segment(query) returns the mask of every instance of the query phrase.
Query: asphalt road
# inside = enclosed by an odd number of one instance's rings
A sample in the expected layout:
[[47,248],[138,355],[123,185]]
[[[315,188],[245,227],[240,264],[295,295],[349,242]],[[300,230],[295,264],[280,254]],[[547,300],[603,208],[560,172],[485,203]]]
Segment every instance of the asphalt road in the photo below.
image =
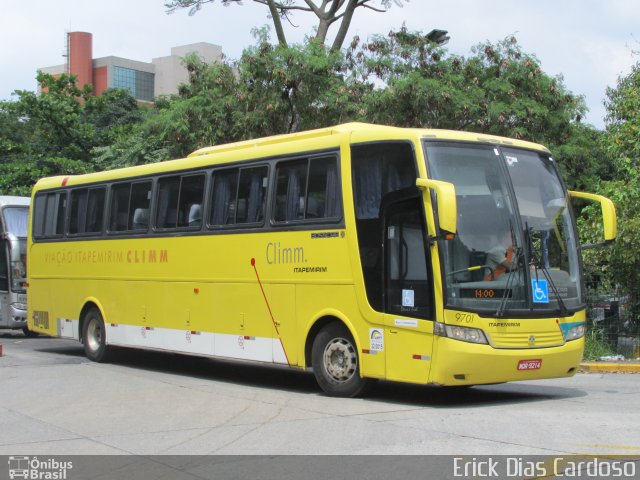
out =
[[640,455],[640,376],[626,374],[579,374],[573,378],[507,384],[458,390],[381,382],[363,399],[335,399],[322,395],[311,374],[286,369],[160,353],[122,350],[112,364],[96,364],[85,359],[80,343],[60,339],[23,337],[21,333],[0,330],[0,341],[4,346],[4,356],[0,358],[0,455],[67,455],[72,454],[201,455],[378,454],[515,455]]

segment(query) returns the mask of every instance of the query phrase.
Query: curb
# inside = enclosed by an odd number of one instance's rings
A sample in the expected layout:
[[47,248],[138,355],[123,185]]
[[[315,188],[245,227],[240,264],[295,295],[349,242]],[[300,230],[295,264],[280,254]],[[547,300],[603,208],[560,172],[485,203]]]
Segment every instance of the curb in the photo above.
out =
[[603,363],[596,362],[592,363],[582,363],[579,367],[579,372],[586,373],[640,373],[640,363]]

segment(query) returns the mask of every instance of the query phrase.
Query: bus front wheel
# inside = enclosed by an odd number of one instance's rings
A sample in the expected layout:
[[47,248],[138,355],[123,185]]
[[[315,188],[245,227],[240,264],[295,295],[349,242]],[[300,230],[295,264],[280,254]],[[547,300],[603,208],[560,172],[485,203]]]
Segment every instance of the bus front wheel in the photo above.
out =
[[83,323],[82,334],[83,343],[86,356],[91,360],[97,362],[103,362],[107,360],[108,354],[108,348],[106,344],[106,333],[104,321],[100,312],[97,308],[91,308],[85,315]]
[[360,377],[359,358],[355,342],[348,329],[342,324],[338,322],[333,322],[322,328],[314,339],[312,350],[312,363],[314,374],[319,385],[325,393],[331,396],[344,397],[354,397],[364,392],[365,388],[371,384],[371,380]]
[[39,334],[36,332],[29,330],[29,328],[25,326],[25,327],[22,328],[22,331],[25,337],[29,338],[33,338],[38,336]]

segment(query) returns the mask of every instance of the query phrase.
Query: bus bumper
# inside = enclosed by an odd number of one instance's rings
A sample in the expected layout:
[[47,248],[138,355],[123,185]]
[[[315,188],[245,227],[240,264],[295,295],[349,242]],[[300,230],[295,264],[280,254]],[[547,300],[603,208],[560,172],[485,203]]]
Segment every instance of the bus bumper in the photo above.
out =
[[25,309],[19,308],[15,304],[11,304],[7,310],[7,320],[5,328],[12,329],[21,329],[27,326],[27,312]]
[[475,385],[573,376],[577,371],[584,351],[584,338],[568,342],[564,346],[545,348],[519,349],[497,349],[490,346],[468,343],[436,336],[435,361],[432,365],[430,375],[430,383],[448,386],[463,385]]

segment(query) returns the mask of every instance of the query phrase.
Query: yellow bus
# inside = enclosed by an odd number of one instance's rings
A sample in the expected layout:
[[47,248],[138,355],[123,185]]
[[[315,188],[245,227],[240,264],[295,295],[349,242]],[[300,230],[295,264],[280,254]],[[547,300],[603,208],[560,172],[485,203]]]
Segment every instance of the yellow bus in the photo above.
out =
[[[42,334],[79,339],[89,359],[105,362],[114,345],[279,364],[312,371],[324,393],[337,396],[356,396],[375,379],[454,386],[571,376],[576,372],[584,348],[585,308],[579,246],[569,201],[571,194],[602,203],[605,241],[612,241],[616,234],[615,210],[608,198],[566,191],[549,150],[537,144],[478,134],[351,123],[317,130],[204,148],[182,159],[86,175],[40,179],[33,191],[29,237],[28,300],[29,328]],[[500,249],[510,265],[500,265]]]

